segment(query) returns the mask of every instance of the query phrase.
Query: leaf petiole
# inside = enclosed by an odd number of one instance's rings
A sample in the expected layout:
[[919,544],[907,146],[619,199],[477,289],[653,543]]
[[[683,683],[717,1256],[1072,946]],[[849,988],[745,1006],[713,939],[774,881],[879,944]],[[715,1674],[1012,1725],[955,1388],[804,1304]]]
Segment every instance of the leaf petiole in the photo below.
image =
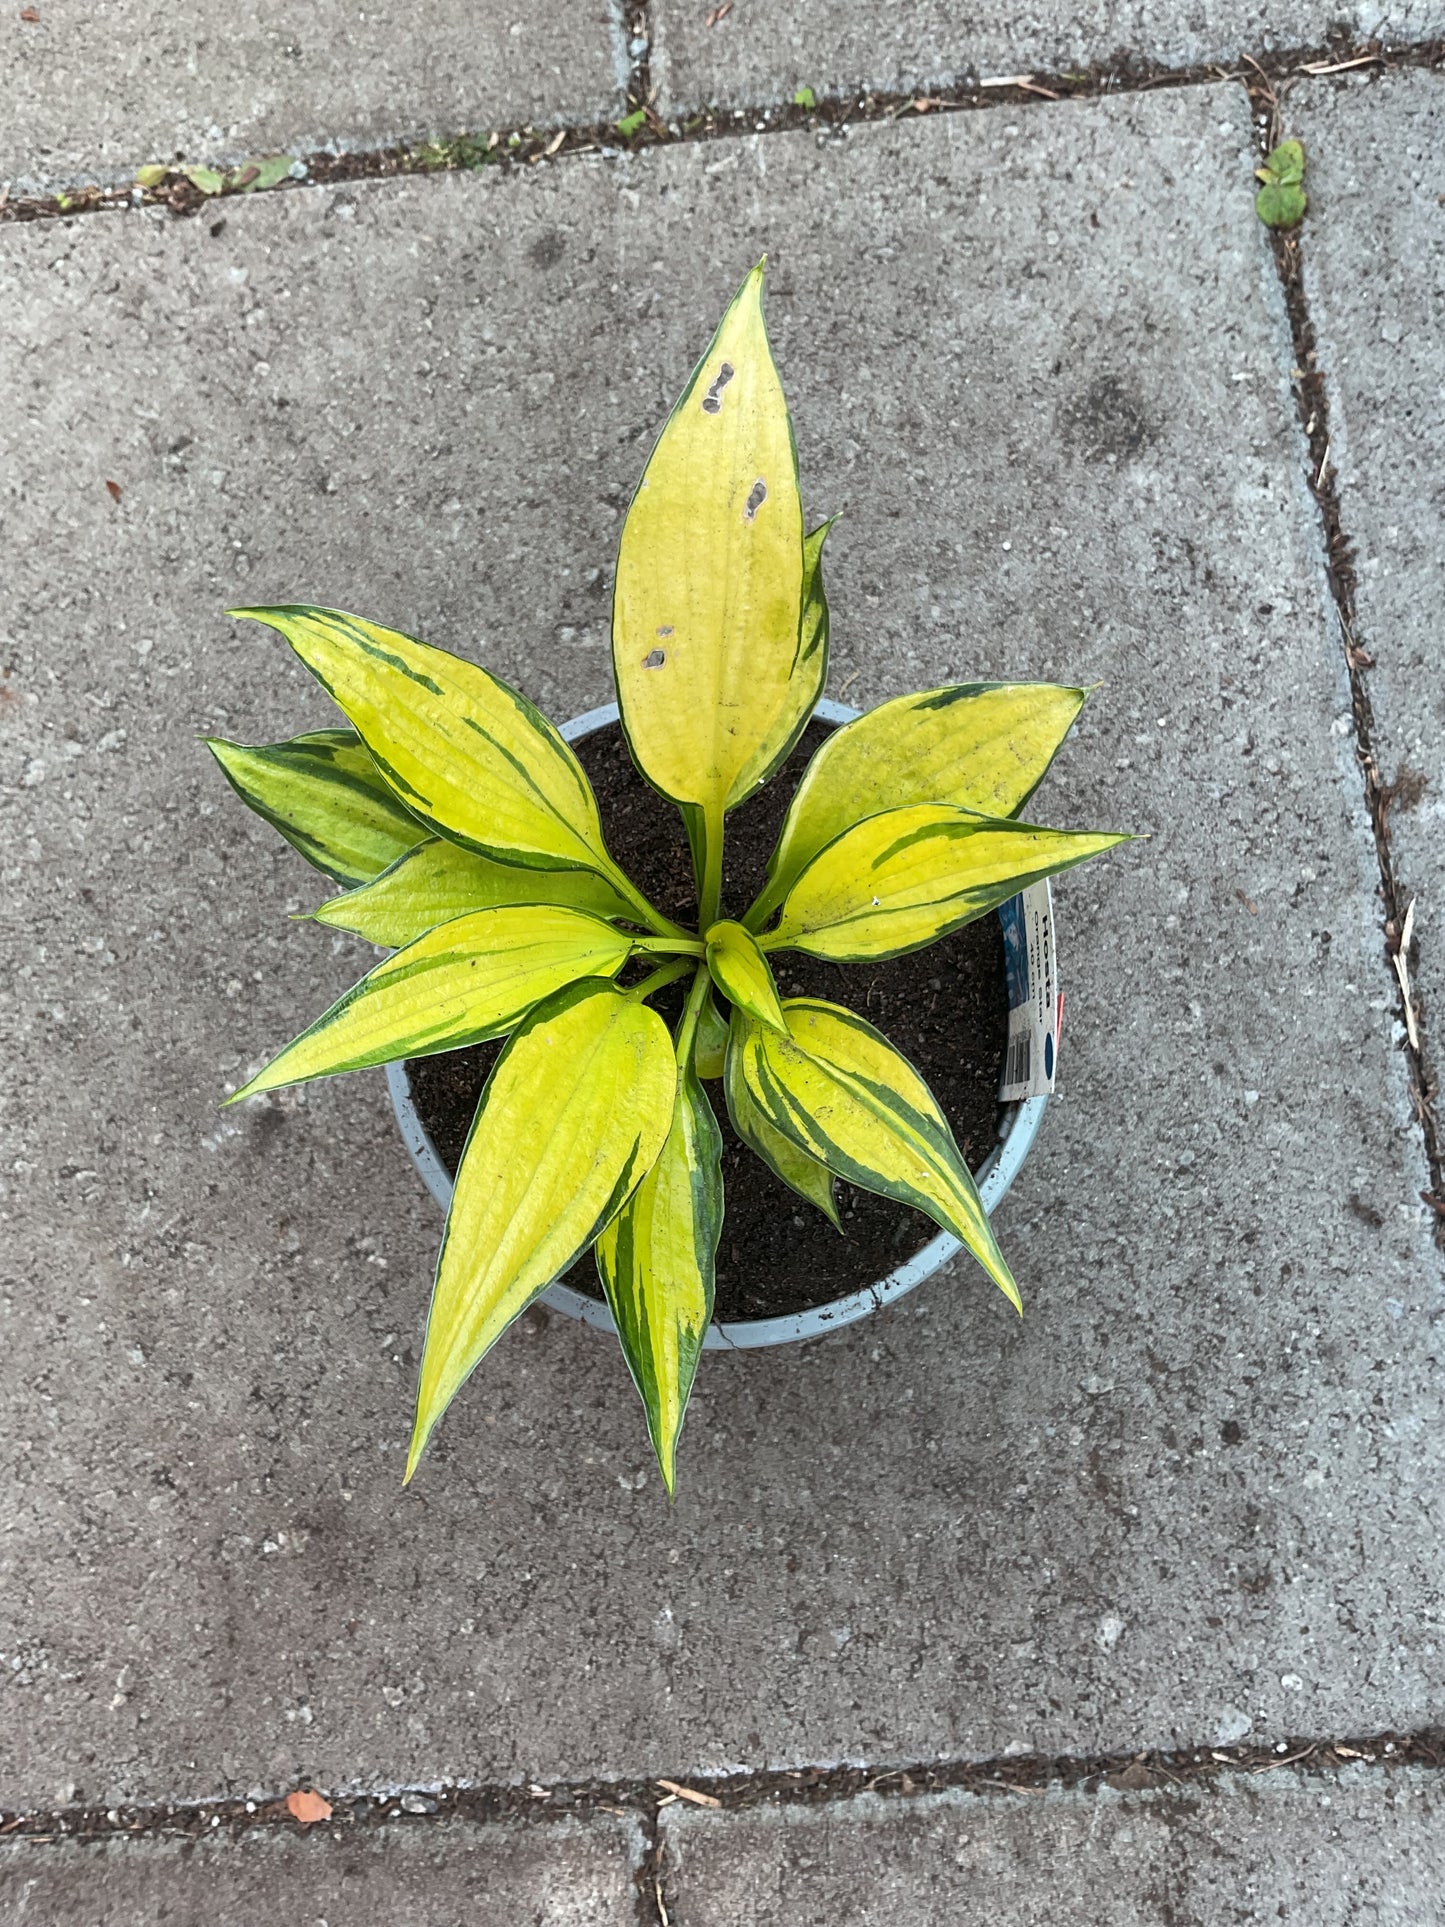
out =
[[682,960],[660,968],[636,985],[626,990],[624,994],[633,1002],[640,1002],[685,974],[692,965],[690,960]]
[[718,919],[721,904],[724,827],[724,809],[720,803],[705,808],[703,825],[704,871],[700,894],[700,929],[705,930]]
[[685,1068],[690,1060],[697,1028],[704,1001],[711,983],[711,976],[705,963],[700,963],[689,991],[676,1039],[676,1059],[680,1068]]
[[624,872],[614,864],[607,871],[607,879],[625,900],[635,908],[639,920],[659,936],[683,938],[687,935],[683,928],[659,912]]
[[634,950],[645,954],[686,956],[701,959],[705,954],[705,946],[701,939],[681,934],[674,936],[638,937],[632,938]]

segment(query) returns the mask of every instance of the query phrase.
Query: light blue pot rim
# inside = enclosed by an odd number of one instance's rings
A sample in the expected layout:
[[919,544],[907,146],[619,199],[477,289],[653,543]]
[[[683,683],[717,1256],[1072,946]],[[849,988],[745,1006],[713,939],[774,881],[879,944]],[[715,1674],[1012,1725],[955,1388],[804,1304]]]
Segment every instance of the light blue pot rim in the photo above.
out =
[[[742,1350],[782,1345],[817,1336],[857,1321],[908,1293],[950,1260],[963,1248],[953,1234],[940,1232],[912,1258],[878,1282],[806,1311],[772,1318],[710,1324],[704,1340],[705,1350]],[[1005,1106],[999,1141],[975,1175],[984,1208],[992,1214],[1009,1190],[1033,1144],[1049,1099],[1043,1095]],[[423,1125],[412,1100],[403,1062],[386,1065],[387,1082],[402,1139],[425,1185],[444,1212],[451,1206],[452,1180]],[[558,1281],[541,1294],[540,1303],[602,1331],[616,1331],[606,1304]],[[620,719],[617,704],[609,704],[582,714],[563,726],[560,734],[573,742]],[[839,725],[854,720],[860,711],[824,698],[813,712],[819,719]]]

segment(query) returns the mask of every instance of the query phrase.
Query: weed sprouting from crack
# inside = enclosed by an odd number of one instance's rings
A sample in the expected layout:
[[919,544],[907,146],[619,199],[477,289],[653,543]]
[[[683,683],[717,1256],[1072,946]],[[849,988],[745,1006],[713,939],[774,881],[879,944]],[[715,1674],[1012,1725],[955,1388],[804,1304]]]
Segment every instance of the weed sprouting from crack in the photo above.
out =
[[292,192],[303,187],[491,168],[515,170],[589,154],[611,157],[656,147],[803,130],[840,137],[852,126],[903,121],[934,114],[1045,106],[1062,101],[1109,97],[1237,80],[1271,89],[1288,80],[1409,67],[1445,68],[1445,40],[1394,45],[1336,40],[1317,47],[1242,55],[1238,63],[1174,67],[1127,54],[1071,72],[964,77],[954,85],[925,92],[849,91],[825,96],[800,88],[801,99],[765,107],[716,105],[664,120],[655,103],[657,89],[651,72],[652,34],[648,0],[627,0],[623,17],[631,63],[626,86],[626,111],[619,121],[538,128],[529,124],[491,131],[463,130],[444,137],[353,152],[318,150],[297,158],[281,179],[244,178],[260,161],[221,171],[178,160],[141,167],[138,178],[118,185],[77,185],[46,195],[16,196],[0,189],[0,221],[46,220],[140,206],[164,206],[177,215],[196,215],[235,193]]

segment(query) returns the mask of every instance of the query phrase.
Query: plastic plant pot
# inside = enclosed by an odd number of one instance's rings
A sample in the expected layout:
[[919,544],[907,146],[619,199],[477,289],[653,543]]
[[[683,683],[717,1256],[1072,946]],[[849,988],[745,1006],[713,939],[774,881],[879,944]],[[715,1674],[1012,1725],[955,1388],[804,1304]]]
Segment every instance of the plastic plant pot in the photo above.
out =
[[[703,1348],[742,1350],[786,1344],[817,1336],[857,1321],[915,1288],[958,1253],[962,1246],[952,1234],[941,1231],[907,1261],[875,1283],[808,1310],[770,1318],[710,1324]],[[1004,1104],[999,1141],[974,1175],[986,1210],[991,1214],[1007,1193],[1034,1143],[1048,1099],[1044,1094]],[[451,1204],[452,1181],[413,1104],[404,1062],[386,1065],[389,1090],[403,1141],[425,1185],[445,1212]],[[562,1314],[609,1333],[616,1329],[606,1304],[557,1281],[541,1295],[540,1302]],[[610,704],[579,715],[560,729],[570,743],[619,720],[618,705]],[[1052,929],[1051,901],[1045,881],[1000,910],[1007,934],[1016,906],[1031,900]],[[861,712],[824,698],[813,712],[819,720],[836,724],[851,722]],[[1057,1014],[1045,1043],[1046,1069],[1051,1082]],[[1057,997],[1050,944],[1048,982],[1051,1005]],[[1011,986],[1010,1005],[1017,1003],[1017,990]]]

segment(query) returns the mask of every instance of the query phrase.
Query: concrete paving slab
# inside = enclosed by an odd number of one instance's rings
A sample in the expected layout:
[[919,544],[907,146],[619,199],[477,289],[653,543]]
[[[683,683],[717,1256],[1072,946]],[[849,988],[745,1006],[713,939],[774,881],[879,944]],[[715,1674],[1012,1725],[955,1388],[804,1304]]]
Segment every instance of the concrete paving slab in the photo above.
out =
[[83,1844],[0,1843],[0,1922],[48,1927],[127,1927],[164,1922],[166,1927],[255,1927],[259,1922],[334,1923],[334,1927],[630,1927],[636,1916],[632,1871],[642,1852],[635,1826],[599,1815],[585,1823],[568,1820],[523,1826],[442,1824],[379,1827],[372,1831],[252,1831],[233,1840],[132,1838]]
[[871,90],[894,91],[952,87],[980,77],[1069,71],[1149,62],[1181,67],[1235,60],[1240,54],[1319,46],[1340,28],[1359,40],[1378,36],[1390,45],[1427,40],[1445,32],[1445,7],[1440,0],[1312,0],[1288,13],[1264,0],[1220,0],[1207,8],[1166,0],[1050,0],[1048,5],[961,8],[948,0],[904,0],[881,11],[864,0],[737,0],[725,11],[712,0],[653,0],[653,73],[666,114],[687,113],[708,104],[767,106],[791,100],[796,89],[808,84],[819,97]]
[[1376,86],[1301,90],[1289,105],[1308,147],[1311,209],[1302,255],[1307,295],[1330,392],[1332,445],[1343,523],[1356,548],[1358,639],[1376,664],[1367,674],[1382,779],[1393,788],[1390,843],[1404,899],[1417,898],[1415,976],[1421,997],[1426,1049],[1437,1085],[1445,1059],[1445,473],[1440,462],[1440,431],[1445,392],[1445,181],[1445,77],[1423,72],[1393,74]]
[[[1390,1022],[1343,684],[1302,485],[1277,284],[1252,211],[1245,97],[1221,87],[1062,107],[532,168],[525,177],[402,181],[244,202],[216,226],[138,213],[12,230],[3,240],[3,323],[19,404],[0,419],[7,501],[1,774],[12,999],[3,1009],[4,1534],[0,1542],[3,1801],[442,1779],[554,1778],[861,1757],[898,1759],[1415,1725],[1440,1715],[1440,1289]],[[795,407],[811,509],[847,509],[832,563],[836,692],[859,704],[948,677],[1062,674],[1106,685],[1045,799],[1056,819],[1127,824],[1155,837],[1060,891],[1069,1022],[1060,1095],[1000,1222],[1029,1307],[1023,1322],[962,1266],[868,1324],[792,1351],[709,1360],[689,1419],[677,1505],[662,1502],[622,1363],[611,1343],[554,1318],[511,1335],[451,1415],[417,1484],[399,1488],[413,1372],[439,1226],[395,1139],[379,1075],[218,1116],[216,1096],[362,970],[357,949],[285,918],[314,899],[311,872],[235,806],[193,741],[200,728],[257,740],[324,722],[327,706],[269,638],[225,621],[226,603],[308,597],[363,609],[495,665],[561,718],[605,699],[607,579],[622,511],[657,425],[741,270],[768,246],[774,334]]]
[[148,160],[230,162],[281,151],[308,152],[334,143],[353,148],[524,124],[587,123],[620,111],[628,60],[620,6],[613,0],[431,0],[374,0],[362,9],[339,0],[313,0],[301,14],[277,0],[196,0],[160,15],[137,0],[106,0],[80,9],[69,0],[43,0],[35,9],[8,7],[0,21],[0,179],[25,192],[78,181],[124,179]]
[[1316,1927],[1351,1927],[1360,1920],[1418,1927],[1440,1919],[1440,1869],[1445,1853],[1445,1792],[1427,1776],[1295,1776],[1286,1771],[1160,1794],[1062,1793],[990,1798],[955,1792],[890,1801],[868,1794],[834,1806],[766,1808],[723,1817],[669,1810],[663,1816],[667,1905],[676,1927],[935,1927],[1049,1927],[1061,1920],[1233,1927],[1300,1919]]

